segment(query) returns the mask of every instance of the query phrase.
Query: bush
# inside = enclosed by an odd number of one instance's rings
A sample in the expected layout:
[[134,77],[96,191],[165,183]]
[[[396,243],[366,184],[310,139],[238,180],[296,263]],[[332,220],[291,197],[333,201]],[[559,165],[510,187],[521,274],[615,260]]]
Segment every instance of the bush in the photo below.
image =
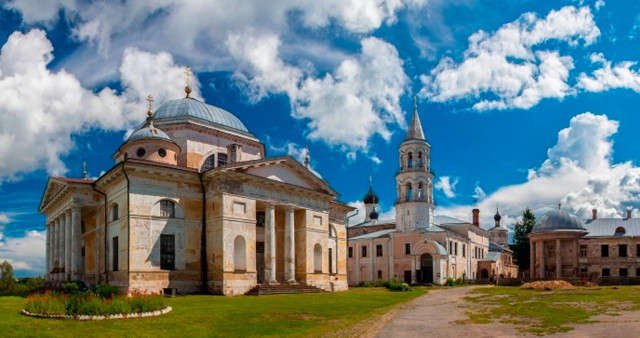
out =
[[79,288],[77,284],[73,282],[71,282],[63,285],[63,289],[64,293],[69,295],[74,294],[79,292]]
[[396,278],[393,278],[387,282],[385,287],[390,290],[393,291],[411,291],[412,289],[408,284],[395,279]]
[[106,284],[102,284],[97,287],[95,291],[98,296],[104,299],[109,299],[115,296],[119,296],[121,292],[119,288],[117,287]]

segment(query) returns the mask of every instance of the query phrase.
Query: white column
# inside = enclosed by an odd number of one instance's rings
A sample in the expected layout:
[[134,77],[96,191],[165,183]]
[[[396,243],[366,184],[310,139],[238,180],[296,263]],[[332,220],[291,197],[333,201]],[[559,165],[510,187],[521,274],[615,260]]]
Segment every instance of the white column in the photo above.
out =
[[276,275],[276,251],[275,244],[276,246],[275,235],[275,209],[273,205],[267,205],[265,212],[265,219],[266,227],[265,225],[266,247],[265,263],[266,271],[266,279],[268,284],[277,284]]
[[285,278],[288,283],[296,283],[295,276],[295,234],[294,213],[294,209],[286,209],[285,212]]
[[72,229],[71,234],[71,279],[77,281],[82,278],[81,273],[81,264],[82,260],[81,253],[81,210],[78,208],[73,208],[72,210],[71,225]]
[[71,211],[67,209],[65,220],[65,233],[64,240],[65,244],[64,257],[64,275],[63,279],[67,281],[71,279],[71,269],[72,271],[71,264]]
[[50,276],[50,261],[51,253],[50,255],[51,245],[51,224],[47,222],[46,227],[46,240],[45,261],[46,268],[45,273],[45,280],[49,282]]
[[64,214],[61,214],[58,219],[57,226],[57,233],[56,237],[57,241],[56,266],[58,268],[58,272],[56,274],[56,281],[62,281],[63,279],[62,275],[61,270],[64,264],[63,260],[64,252],[64,223],[65,225],[64,218],[65,218]]
[[95,244],[94,248],[95,268],[95,276],[94,283],[96,283],[100,280],[101,276],[100,277],[101,266],[100,261],[100,257],[103,252],[100,248],[101,238],[101,224],[104,220],[99,212],[96,212],[95,231]]

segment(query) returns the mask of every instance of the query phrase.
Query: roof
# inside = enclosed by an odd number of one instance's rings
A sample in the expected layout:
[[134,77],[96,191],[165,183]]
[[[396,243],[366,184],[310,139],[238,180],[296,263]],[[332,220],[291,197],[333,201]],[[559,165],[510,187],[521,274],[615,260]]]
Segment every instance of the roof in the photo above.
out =
[[377,195],[373,192],[372,187],[371,185],[370,188],[368,192],[363,199],[365,204],[377,204],[379,201],[379,199]]
[[444,224],[465,224],[470,223],[453,217],[447,216],[440,216],[436,215],[434,221],[434,223],[439,225]]
[[379,220],[378,221],[374,223],[370,221],[361,222],[348,227],[358,227],[375,226],[391,224],[393,224],[396,222],[395,218],[391,219]]
[[[623,219],[621,218],[598,218],[594,220],[592,219],[584,220],[584,225],[588,233],[583,237],[627,237],[640,236],[640,218]],[[620,228],[620,227],[624,229],[624,233],[616,233],[616,229]]]
[[385,230],[381,230],[371,233],[365,234],[351,238],[350,240],[371,239],[384,237],[388,235],[388,234],[396,231],[396,229],[383,229]]
[[417,110],[417,106],[414,104],[414,110],[411,122],[407,131],[407,135],[404,141],[415,140],[425,140],[424,132],[423,131],[420,120]]
[[489,251],[482,260],[481,258],[480,261],[488,261],[495,262],[499,260],[502,254],[501,252],[495,251]]
[[157,120],[188,116],[217,125],[248,133],[248,130],[242,122],[237,117],[225,110],[202,102],[193,98],[181,98],[167,101],[158,108],[153,115],[153,118]]
[[489,251],[493,251],[500,252],[505,251],[509,252],[513,252],[508,246],[504,246],[500,244],[490,241],[489,246]]
[[60,177],[51,177],[51,179],[57,180],[69,183],[91,184],[96,181],[92,179],[79,179]]
[[586,230],[582,222],[576,214],[564,209],[558,209],[556,210],[552,210],[544,214],[535,224],[531,232],[534,233],[540,233],[556,231],[586,231]]
[[127,141],[132,141],[146,139],[157,139],[166,141],[173,142],[171,138],[167,134],[161,130],[156,128],[152,125],[148,125],[131,134]]

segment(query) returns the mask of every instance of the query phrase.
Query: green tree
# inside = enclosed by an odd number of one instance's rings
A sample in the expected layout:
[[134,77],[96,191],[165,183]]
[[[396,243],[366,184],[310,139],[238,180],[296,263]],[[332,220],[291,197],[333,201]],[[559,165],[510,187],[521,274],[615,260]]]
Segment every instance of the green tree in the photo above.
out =
[[0,264],[0,294],[10,294],[14,292],[16,288],[17,283],[14,276],[13,268],[9,262],[5,261]]
[[513,246],[514,258],[520,272],[530,269],[530,245],[528,236],[536,222],[535,217],[531,210],[527,207],[523,212],[522,220],[517,222],[514,227],[514,242]]

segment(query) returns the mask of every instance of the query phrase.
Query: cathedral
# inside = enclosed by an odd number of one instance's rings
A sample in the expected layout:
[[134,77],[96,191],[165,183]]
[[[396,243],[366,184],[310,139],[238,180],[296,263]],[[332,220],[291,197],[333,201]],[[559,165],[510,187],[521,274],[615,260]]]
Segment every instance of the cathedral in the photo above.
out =
[[318,174],[309,168],[308,154],[304,165],[289,156],[266,157],[264,144],[254,136],[236,116],[224,110],[190,97],[191,90],[187,81],[186,97],[166,101],[154,111],[150,95],[147,120],[112,154],[116,164],[97,179],[79,178],[49,177],[39,209],[46,217],[46,279],[50,282],[83,281],[87,283],[106,283],[131,291],[192,293],[203,292],[227,295],[244,294],[260,285],[302,285],[329,291],[347,290],[347,236],[345,217],[352,208],[336,200],[337,194]]
[[417,110],[415,103],[413,115],[405,140],[399,146],[399,170],[396,176],[397,199],[395,206],[395,220],[378,220],[378,198],[371,185],[363,201],[365,205],[365,222],[348,227],[348,281],[351,285],[395,278],[410,284],[442,284],[449,278],[480,279],[516,277],[518,272],[508,245],[508,230],[500,224],[501,216],[497,210],[494,217],[495,225],[488,230],[480,226],[479,209],[472,209],[472,223],[447,216],[436,216],[434,212],[436,207],[433,196],[433,175],[430,165],[430,146],[425,137]]

